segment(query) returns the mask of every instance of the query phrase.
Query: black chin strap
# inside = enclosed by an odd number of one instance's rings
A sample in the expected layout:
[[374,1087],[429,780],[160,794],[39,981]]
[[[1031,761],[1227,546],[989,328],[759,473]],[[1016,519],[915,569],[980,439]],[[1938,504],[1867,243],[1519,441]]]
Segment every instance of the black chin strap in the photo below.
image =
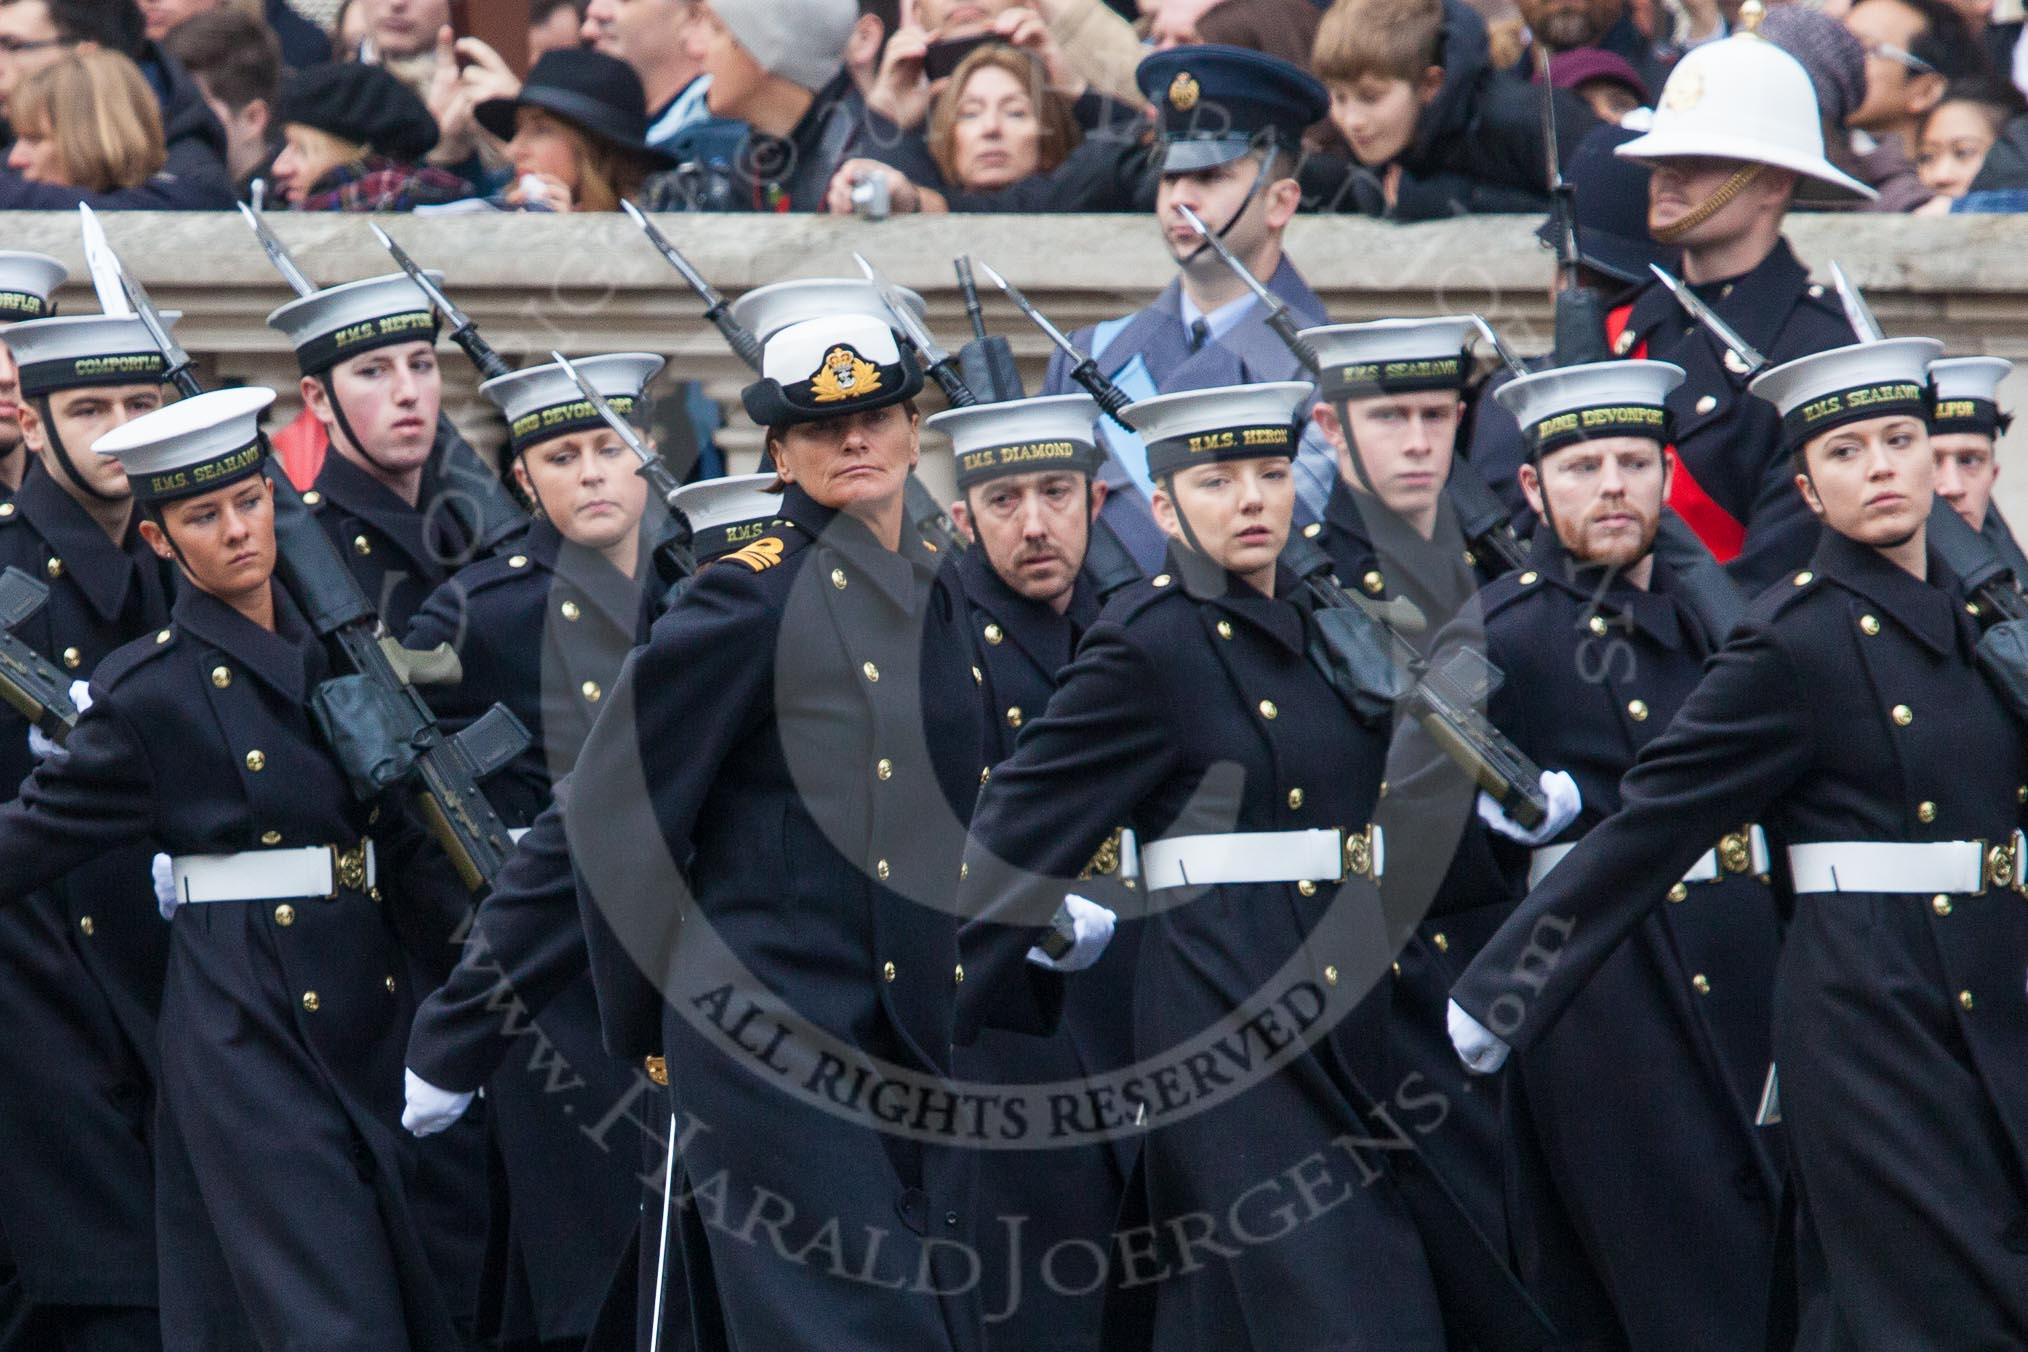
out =
[[353,429],[335,389],[331,371],[324,371],[316,377],[325,390],[334,421],[349,443],[358,454],[383,473],[392,476],[402,473],[378,460],[367,448],[364,442]]
[[37,396],[32,401],[41,418],[45,436],[65,476],[76,489],[91,499],[108,504],[126,501],[124,496],[104,492],[94,487],[82,473],[65,444],[57,427],[47,396]]
[[1341,434],[1357,484],[1367,494],[1377,501],[1381,500],[1364,463],[1356,437],[1353,432],[1349,412],[1349,399],[1341,395],[1331,399],[1331,406],[1340,424]]
[[[1256,198],[1269,181],[1268,176],[1269,163],[1279,144],[1271,138],[1256,152],[1258,156],[1256,175],[1241,203],[1224,225],[1215,232],[1220,240],[1226,239],[1244,216]],[[1181,265],[1186,267],[1194,263],[1210,249],[1209,241],[1200,240],[1199,246],[1181,260]]]

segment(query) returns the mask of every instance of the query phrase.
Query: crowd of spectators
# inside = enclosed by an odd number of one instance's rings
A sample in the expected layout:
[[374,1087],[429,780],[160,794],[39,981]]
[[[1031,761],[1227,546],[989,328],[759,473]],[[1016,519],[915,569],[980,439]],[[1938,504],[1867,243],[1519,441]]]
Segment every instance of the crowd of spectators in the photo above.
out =
[[[1677,59],[1742,24],[1738,0],[532,0],[524,63],[456,30],[445,0],[0,0],[0,102],[11,146],[0,174],[0,209],[222,209],[259,191],[270,204],[301,210],[612,211],[627,199],[651,209],[861,213],[1145,210],[1154,200],[1149,108],[1166,94],[1135,79],[1147,52],[1200,42],[1250,48],[1306,66],[1330,89],[1330,114],[1309,131],[1296,170],[1305,209],[1413,220],[1475,212],[1538,211],[1547,201],[1545,142],[1551,120],[1565,164],[1601,125],[1641,130]],[[2028,210],[2028,51],[2018,0],[1778,0],[1752,21],[1810,73],[1831,159],[1879,196],[1799,203],[1806,209],[1923,213]],[[1546,117],[1541,81],[1552,85],[1555,118]]]

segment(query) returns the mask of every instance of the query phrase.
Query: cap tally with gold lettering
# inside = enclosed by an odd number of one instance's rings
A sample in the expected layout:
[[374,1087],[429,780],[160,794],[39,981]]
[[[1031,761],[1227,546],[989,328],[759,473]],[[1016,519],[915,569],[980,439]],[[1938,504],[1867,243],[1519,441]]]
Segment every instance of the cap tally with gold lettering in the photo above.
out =
[[[435,343],[441,323],[425,293],[404,274],[396,273],[325,288],[274,310],[265,322],[286,336],[296,352],[302,375],[317,376],[366,351],[416,341]],[[442,274],[430,270],[426,275],[440,283]]]
[[743,405],[751,418],[762,427],[771,428],[807,423],[897,404],[914,397],[923,387],[923,373],[882,319],[857,314],[813,319],[790,325],[768,338],[763,349],[762,376],[742,392]]
[[1787,362],[1755,378],[1748,387],[1753,394],[1775,405],[1780,412],[1784,448],[1792,453],[1820,434],[1853,422],[1898,415],[1912,416],[1927,424],[1931,413],[1928,368],[1944,351],[1941,342],[1926,338],[1894,338],[1831,349]]
[[1319,358],[1321,394],[1328,401],[1427,391],[1462,391],[1473,366],[1466,347],[1477,326],[1469,315],[1426,318],[1393,318],[1363,323],[1322,326],[1301,331]]
[[1999,410],[1997,388],[2013,369],[2011,361],[1996,357],[1966,357],[1935,360],[1928,367],[1933,389],[1932,433],[1971,433],[1996,438],[2011,426],[2012,416]]
[[210,492],[260,473],[268,452],[259,432],[259,415],[276,399],[273,391],[255,386],[205,392],[143,415],[97,439],[92,451],[117,458],[128,476],[134,498],[144,504],[164,502]]
[[[27,321],[0,328],[0,340],[4,340],[19,367],[19,381],[22,397],[33,399],[63,390],[163,383],[167,365],[144,324],[137,318],[100,315],[78,315]],[[163,313],[163,322],[173,325],[180,312]]]
[[67,270],[59,260],[44,254],[20,251],[0,251],[0,324],[50,317],[56,311],[50,295],[68,278]]
[[[480,392],[500,408],[509,425],[511,453],[518,456],[539,442],[606,426],[603,418],[560,364],[545,363],[482,382]],[[665,359],[652,354],[636,352],[574,358],[573,365],[616,412],[624,416],[632,414],[647,383],[662,369]]]
[[1294,457],[1298,448],[1299,414],[1314,390],[1307,382],[1271,382],[1174,393],[1130,404],[1123,411],[1123,418],[1140,434],[1147,447],[1150,477],[1157,480],[1199,464],[1255,458]]
[[1494,398],[1518,420],[1531,461],[1576,443],[1611,437],[1644,437],[1665,445],[1672,435],[1665,399],[1685,378],[1686,372],[1674,364],[1648,360],[1615,360],[1546,370],[1517,378],[1494,390]]
[[777,481],[774,474],[763,473],[702,480],[684,486],[676,493],[674,505],[683,512],[692,529],[691,550],[700,562],[736,550],[764,534],[781,510],[782,494],[768,491]]
[[[782,329],[808,320],[849,315],[862,315],[894,323],[877,286],[865,279],[817,278],[788,280],[750,290],[730,306],[730,314],[763,344]],[[920,294],[902,288],[906,302],[918,320],[926,317],[926,306]]]
[[924,426],[948,436],[953,444],[958,488],[962,492],[994,479],[1019,474],[1066,470],[1090,476],[1104,460],[1093,429],[1099,411],[1095,399],[1080,393],[1011,400],[943,411],[929,418]]

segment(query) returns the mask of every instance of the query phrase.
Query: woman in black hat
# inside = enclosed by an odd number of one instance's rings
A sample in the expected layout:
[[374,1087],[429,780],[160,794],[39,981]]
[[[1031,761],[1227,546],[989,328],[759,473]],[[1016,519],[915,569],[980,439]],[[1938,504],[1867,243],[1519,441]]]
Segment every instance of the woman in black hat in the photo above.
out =
[[596,51],[570,49],[546,53],[538,60],[517,97],[486,100],[473,114],[484,129],[503,140],[516,177],[502,199],[511,208],[559,211],[616,211],[622,199],[636,198],[648,174],[673,162],[648,144],[646,99],[640,80],[628,63]]
[[273,180],[280,196],[295,210],[402,211],[463,198],[471,190],[462,178],[420,162],[437,143],[440,129],[419,97],[381,67],[350,63],[319,66],[295,73],[283,87],[277,114],[284,130],[284,147],[273,164]]

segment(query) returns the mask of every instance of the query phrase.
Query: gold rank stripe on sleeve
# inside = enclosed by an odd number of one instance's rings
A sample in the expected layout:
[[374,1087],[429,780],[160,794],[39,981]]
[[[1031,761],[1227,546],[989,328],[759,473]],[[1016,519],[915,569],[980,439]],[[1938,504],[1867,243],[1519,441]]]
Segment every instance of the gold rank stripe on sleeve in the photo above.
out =
[[785,543],[778,537],[771,536],[760,539],[727,556],[727,560],[742,563],[753,571],[760,572],[773,567],[780,563]]

